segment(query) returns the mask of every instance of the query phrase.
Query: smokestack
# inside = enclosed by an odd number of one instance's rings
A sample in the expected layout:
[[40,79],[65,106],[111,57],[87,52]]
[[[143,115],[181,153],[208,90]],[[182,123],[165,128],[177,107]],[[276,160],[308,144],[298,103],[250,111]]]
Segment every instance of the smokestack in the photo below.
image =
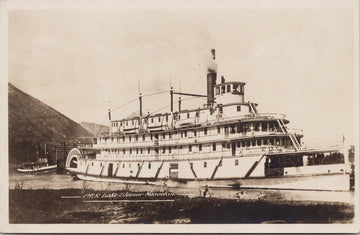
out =
[[217,68],[215,58],[215,49],[211,49],[212,59],[209,63],[207,77],[207,103],[209,106],[213,104],[214,102],[214,85],[216,85],[216,79],[217,75],[216,70]]

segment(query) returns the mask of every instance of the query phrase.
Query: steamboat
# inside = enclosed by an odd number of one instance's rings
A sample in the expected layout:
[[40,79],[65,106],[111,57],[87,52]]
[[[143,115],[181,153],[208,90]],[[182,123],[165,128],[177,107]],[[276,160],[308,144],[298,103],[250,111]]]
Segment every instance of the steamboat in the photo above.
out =
[[285,115],[273,113],[262,113],[258,111],[258,104],[245,100],[244,91],[245,83],[238,81],[227,81],[222,77],[218,80],[214,49],[212,49],[206,80],[207,84],[207,103],[201,107],[182,111],[180,99],[178,110],[174,110],[173,95],[204,96],[196,94],[183,93],[170,89],[170,112],[142,115],[142,95],[139,96],[140,106],[140,114],[135,117],[112,121],[109,109],[110,132],[96,137],[90,142],[83,142],[69,152],[66,162],[66,169],[79,179],[85,180],[134,184],[161,185],[165,184],[169,187],[223,187],[251,189],[270,189],[332,191],[348,191],[350,187],[350,179],[347,155],[343,143],[326,146],[303,146],[302,141],[303,135],[301,130],[290,129]]

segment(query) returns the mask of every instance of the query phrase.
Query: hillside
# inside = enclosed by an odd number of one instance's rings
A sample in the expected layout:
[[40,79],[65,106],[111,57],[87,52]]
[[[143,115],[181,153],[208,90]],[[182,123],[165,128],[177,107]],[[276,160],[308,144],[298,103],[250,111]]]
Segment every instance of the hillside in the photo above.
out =
[[84,122],[80,122],[80,125],[89,132],[93,134],[95,136],[99,134],[100,133],[105,132],[109,132],[109,127],[105,125],[100,125],[100,124]]
[[[65,142],[67,144],[75,143],[75,138],[81,136],[93,136],[80,125],[39,100],[23,92],[11,84],[9,82],[8,87],[8,103],[9,145],[9,162],[12,163],[34,160],[36,157],[36,146],[38,142],[41,148],[43,148],[46,142],[48,146],[61,145]],[[44,150],[40,150],[41,154]]]

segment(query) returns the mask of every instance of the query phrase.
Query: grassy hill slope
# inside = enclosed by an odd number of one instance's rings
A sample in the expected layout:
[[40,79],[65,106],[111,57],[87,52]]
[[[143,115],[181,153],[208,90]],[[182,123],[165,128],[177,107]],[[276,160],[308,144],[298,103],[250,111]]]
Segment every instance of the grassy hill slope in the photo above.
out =
[[39,100],[23,92],[11,84],[9,82],[8,87],[8,110],[9,138],[9,162],[12,163],[28,161],[36,159],[36,145],[38,142],[42,148],[46,143],[50,145],[60,144],[64,142],[68,144],[76,142],[74,138],[81,136],[94,136],[80,125]]

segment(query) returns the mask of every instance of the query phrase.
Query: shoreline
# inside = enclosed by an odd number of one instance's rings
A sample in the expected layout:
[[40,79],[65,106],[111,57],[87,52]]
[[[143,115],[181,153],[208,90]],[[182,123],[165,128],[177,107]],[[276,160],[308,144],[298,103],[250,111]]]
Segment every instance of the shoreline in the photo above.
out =
[[[28,223],[142,223],[217,223],[221,224],[228,223],[352,223],[354,216],[354,205],[345,203],[325,202],[320,203],[292,201],[278,201],[248,200],[201,197],[191,197],[170,192],[164,194],[164,191],[152,191],[153,195],[146,191],[137,192],[126,190],[99,190],[77,189],[9,189],[9,223],[19,224]],[[84,195],[94,195],[98,194],[113,195],[104,199],[84,198]],[[120,195],[125,193],[129,194],[125,200],[113,200],[116,194]],[[69,196],[63,199],[62,196]]]

